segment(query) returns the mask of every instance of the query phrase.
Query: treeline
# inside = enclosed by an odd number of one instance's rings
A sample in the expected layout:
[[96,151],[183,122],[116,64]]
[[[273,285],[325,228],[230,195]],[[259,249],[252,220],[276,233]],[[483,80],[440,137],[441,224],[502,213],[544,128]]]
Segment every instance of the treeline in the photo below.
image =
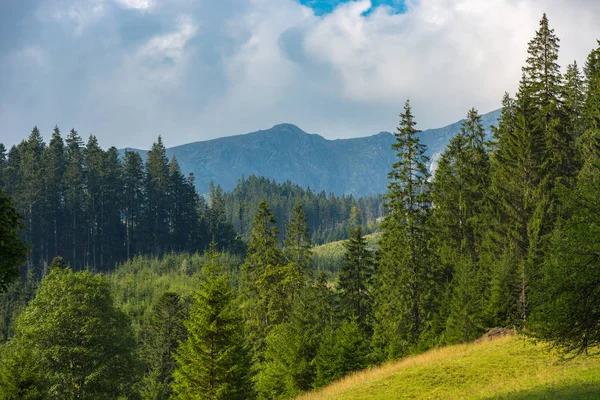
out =
[[121,160],[116,148],[101,149],[95,136],[91,135],[85,146],[76,131],[71,129],[65,141],[56,126],[49,144],[45,144],[36,126],[29,137],[7,152],[0,143],[0,186],[11,198],[17,209],[23,215],[26,228],[22,233],[32,249],[27,262],[40,275],[54,257],[61,256],[75,269],[89,267],[99,271],[110,269],[117,263],[139,254],[160,256],[171,251],[204,251],[213,238],[224,248],[234,251],[242,251],[243,247],[231,225],[226,223],[221,192],[213,191],[207,201],[195,191],[193,174],[184,177],[175,158],[168,161],[165,148],[160,137],[148,153],[145,162],[137,152],[126,152]]
[[[344,246],[343,265],[335,278],[311,270],[312,240],[302,203],[298,201],[285,225],[285,238],[282,244],[278,224],[268,202],[261,201],[254,216],[244,261],[220,254],[214,245],[204,256],[169,255],[162,260],[141,258],[130,261],[108,278],[85,271],[74,273],[58,258],[37,289],[25,288],[14,293],[36,294],[17,319],[13,335],[0,351],[0,398],[8,398],[198,398],[291,398],[306,390],[318,388],[353,371],[445,344],[471,341],[491,327],[510,327],[557,344],[567,351],[578,353],[600,344],[599,287],[600,195],[600,46],[589,55],[583,76],[573,64],[562,77],[558,63],[558,41],[544,16],[531,44],[517,95],[504,97],[502,116],[491,142],[487,142],[478,112],[470,110],[459,134],[454,138],[442,156],[434,178],[429,176],[426,156],[408,100],[392,145],[397,157],[390,173],[379,250],[370,250],[359,225],[354,225]],[[135,281],[148,264],[142,285]]]
[[267,178],[252,175],[247,179],[243,177],[239,180],[234,190],[224,195],[226,220],[231,223],[244,240],[248,240],[255,211],[262,200],[266,200],[270,207],[277,221],[281,241],[285,238],[285,224],[290,218],[295,204],[299,201],[306,215],[311,241],[317,245],[334,241],[345,240],[348,236],[350,227],[354,225],[363,225],[366,232],[375,231],[378,218],[383,217],[384,210],[383,201],[383,195],[372,195],[356,198],[351,195],[343,195],[339,197],[332,193],[327,195],[325,191],[315,192],[309,188],[305,189],[288,181],[281,185]]
[[[288,182],[281,184],[253,176],[246,180],[242,178],[232,193],[224,193],[220,186],[209,185],[207,199],[196,192],[193,173],[184,177],[175,157],[168,161],[161,137],[153,145],[144,161],[138,152],[126,152],[121,158],[116,148],[101,149],[95,136],[91,135],[85,145],[75,130],[71,130],[64,141],[57,126],[48,145],[44,141],[36,126],[29,137],[8,151],[0,142],[0,188],[7,193],[25,220],[24,238],[32,248],[27,261],[37,275],[43,275],[50,261],[60,255],[75,269],[89,267],[98,271],[105,271],[136,255],[162,255],[171,252],[203,252],[214,238],[220,249],[243,254],[245,241],[249,237],[252,218],[259,202],[266,197],[272,205],[280,222],[288,220],[295,202],[299,199],[307,211],[311,235],[315,243],[346,239],[349,225],[359,220],[372,231],[383,212],[382,195],[356,199],[351,196],[326,196],[325,192],[315,193]],[[284,226],[280,225],[280,239],[284,240]]]

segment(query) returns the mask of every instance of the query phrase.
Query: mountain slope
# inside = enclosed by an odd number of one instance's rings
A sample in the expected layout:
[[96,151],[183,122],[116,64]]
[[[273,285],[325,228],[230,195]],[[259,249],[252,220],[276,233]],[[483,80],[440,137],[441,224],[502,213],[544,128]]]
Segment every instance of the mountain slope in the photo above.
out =
[[[187,144],[167,149],[168,158],[176,157],[184,173],[194,172],[196,180],[196,186],[200,192],[204,192],[211,180],[219,184],[226,190],[232,190],[240,177],[253,174],[267,177],[282,182],[289,180],[304,187],[309,187],[314,190],[344,194],[362,195],[370,193],[381,193],[386,190],[387,174],[394,159],[394,154],[391,148],[394,138],[390,132],[382,132],[372,136],[350,139],[328,140],[318,134],[309,134],[292,124],[281,124],[269,129],[246,134]],[[436,155],[442,152],[449,140],[459,131],[461,121],[443,128],[427,130],[421,133],[421,139],[428,147],[428,153],[435,159]],[[484,115],[485,128],[489,131],[489,126],[497,121],[499,110]],[[145,156],[145,150],[127,149],[137,151]]]
[[454,346],[430,351],[424,354],[355,374],[332,384],[319,391],[301,396],[302,400],[322,399],[327,400],[364,399],[510,399],[600,399],[600,357],[581,357],[571,360],[563,360],[541,343],[534,343],[517,336],[508,336],[498,339],[471,344]]

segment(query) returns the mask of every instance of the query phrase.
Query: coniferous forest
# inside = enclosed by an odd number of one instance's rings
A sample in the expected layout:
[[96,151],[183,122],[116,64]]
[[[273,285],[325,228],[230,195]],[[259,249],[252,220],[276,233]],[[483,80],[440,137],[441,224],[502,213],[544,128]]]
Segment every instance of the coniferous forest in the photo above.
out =
[[[489,141],[477,110],[469,110],[458,134],[449,143],[432,177],[411,104],[407,99],[394,138],[395,163],[390,168],[387,194],[357,198],[314,192],[287,182],[279,184],[257,176],[242,178],[230,194],[211,184],[206,198],[196,191],[193,174],[185,178],[175,158],[168,160],[160,137],[143,161],[139,153],[102,149],[93,135],[85,144],[74,129],[63,139],[57,127],[47,145],[36,127],[22,143],[8,150],[0,144],[0,399],[260,399],[289,398],[325,385],[352,372],[444,345],[472,342],[493,327],[505,327],[551,343],[572,356],[596,350],[600,339],[600,44],[590,52],[582,70],[575,62],[563,70],[558,64],[559,41],[545,14],[528,46],[528,55],[516,93],[503,96],[501,117]],[[311,264],[314,245],[345,239],[341,269],[324,272]],[[367,245],[364,234],[381,231],[376,250]]]

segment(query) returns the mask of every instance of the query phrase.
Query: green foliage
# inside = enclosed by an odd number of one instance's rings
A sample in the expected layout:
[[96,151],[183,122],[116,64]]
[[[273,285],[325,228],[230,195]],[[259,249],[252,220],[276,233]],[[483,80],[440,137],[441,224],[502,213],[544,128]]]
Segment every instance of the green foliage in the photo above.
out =
[[189,320],[185,323],[188,332],[187,340],[181,343],[175,355],[177,366],[174,375],[173,390],[177,399],[245,399],[253,397],[250,381],[250,360],[244,341],[243,322],[229,277],[223,271],[217,258],[218,254],[213,253],[211,263],[205,266],[203,279],[194,295]]
[[316,368],[316,377],[314,387],[321,387],[350,373],[357,371],[366,367],[368,358],[369,350],[368,345],[363,335],[361,327],[355,319],[344,321],[340,327],[334,331],[330,329],[325,334],[325,338],[322,342],[315,360]]
[[316,366],[315,361],[319,347],[324,337],[324,333],[331,324],[333,319],[333,294],[327,286],[324,276],[320,276],[314,283],[302,291],[299,298],[294,302],[289,321],[274,327],[268,336],[266,342],[265,360],[261,365],[256,385],[259,397],[264,398],[292,398],[304,391],[311,389],[316,375]]
[[343,265],[339,275],[338,288],[340,292],[342,310],[346,318],[356,318],[364,332],[370,332],[372,328],[372,280],[375,270],[375,261],[374,256],[368,248],[366,240],[362,235],[360,227],[351,229],[350,238],[344,245],[346,251],[343,258]]
[[173,373],[176,367],[176,362],[173,354],[181,341],[185,340],[186,334],[184,323],[186,316],[186,309],[180,296],[172,292],[165,292],[158,300],[153,309],[150,319],[144,328],[144,337],[141,355],[146,367],[146,372],[141,385],[143,398],[155,400],[167,399],[172,395],[171,385]]
[[483,226],[486,197],[489,185],[490,165],[481,118],[476,110],[472,109],[468,114],[459,134],[452,140],[440,159],[433,184],[433,202],[435,206],[433,217],[433,244],[438,260],[442,263],[447,281],[451,283],[447,289],[450,293],[447,322],[444,337],[446,342],[453,343],[472,340],[482,333],[485,305],[485,278],[479,258],[484,233]]
[[271,328],[284,321],[289,310],[288,291],[284,284],[287,280],[289,270],[283,263],[283,256],[278,241],[278,231],[275,220],[266,202],[262,201],[254,218],[252,234],[249,241],[247,255],[242,268],[243,311],[246,322],[248,339],[252,346],[255,360],[260,363],[266,344],[265,340]]
[[42,282],[35,296],[17,322],[16,334],[8,345],[8,353],[2,358],[1,381],[6,385],[0,390],[8,399],[19,395],[14,389],[40,393],[43,399],[74,399],[78,398],[101,399],[112,399],[132,394],[132,386],[136,381],[138,369],[134,354],[135,344],[128,318],[114,306],[108,285],[103,277],[84,272],[73,273],[70,269],[54,268]]
[[[348,195],[337,196],[332,193],[328,194],[323,191],[318,193],[309,188],[305,189],[288,181],[283,183],[277,183],[266,178],[253,175],[247,178],[241,177],[233,191],[224,195],[226,218],[235,228],[246,241],[251,235],[253,216],[262,200],[267,201],[276,220],[279,233],[279,238],[282,242],[287,235],[286,225],[293,217],[295,207],[299,204],[303,210],[311,241],[318,244],[347,239],[349,230],[359,218],[366,232],[374,232],[377,218],[382,217],[382,195],[372,195],[358,198]],[[355,214],[351,215],[354,206]]]
[[4,195],[0,190],[0,293],[6,290],[8,285],[19,276],[19,266],[25,262],[28,253],[28,249],[19,235],[19,230],[24,228],[22,221],[22,217],[18,214],[9,198]]
[[389,177],[388,192],[386,196],[387,213],[382,224],[383,233],[380,243],[381,250],[379,270],[376,278],[375,305],[374,344],[375,358],[379,360],[391,359],[415,350],[421,343],[422,337],[429,327],[435,311],[435,302],[439,289],[439,281],[428,243],[431,195],[430,190],[429,175],[426,166],[425,146],[420,143],[410,105],[407,100],[396,134],[396,141],[393,146],[397,154],[397,160],[393,165]]
[[530,329],[535,335],[545,340],[551,340],[568,352],[583,353],[600,344],[600,263],[597,245],[600,241],[600,218],[598,214],[600,203],[598,196],[600,192],[600,152],[594,157],[587,159],[585,167],[579,175],[576,187],[572,189],[561,187],[560,191],[563,202],[572,213],[571,217],[559,225],[552,236],[550,250],[544,262],[544,273],[541,283],[542,290],[536,292],[535,303]]

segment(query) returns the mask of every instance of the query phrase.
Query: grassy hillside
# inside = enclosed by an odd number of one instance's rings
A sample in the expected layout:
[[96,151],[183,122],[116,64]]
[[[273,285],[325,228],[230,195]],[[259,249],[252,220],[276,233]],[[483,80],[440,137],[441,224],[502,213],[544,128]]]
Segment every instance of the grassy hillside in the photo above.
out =
[[355,374],[329,386],[320,391],[302,396],[301,400],[322,399],[515,399],[600,399],[600,357],[582,357],[569,360],[564,360],[546,346],[518,337],[510,336],[494,340],[473,344],[453,346],[428,352],[424,354]]
[[[312,258],[313,268],[317,270],[327,270],[331,272],[337,272],[341,267],[344,250],[343,243],[346,241],[337,241],[318,246],[313,248],[313,256]],[[365,237],[370,248],[375,249],[382,232],[376,232],[365,236]]]

